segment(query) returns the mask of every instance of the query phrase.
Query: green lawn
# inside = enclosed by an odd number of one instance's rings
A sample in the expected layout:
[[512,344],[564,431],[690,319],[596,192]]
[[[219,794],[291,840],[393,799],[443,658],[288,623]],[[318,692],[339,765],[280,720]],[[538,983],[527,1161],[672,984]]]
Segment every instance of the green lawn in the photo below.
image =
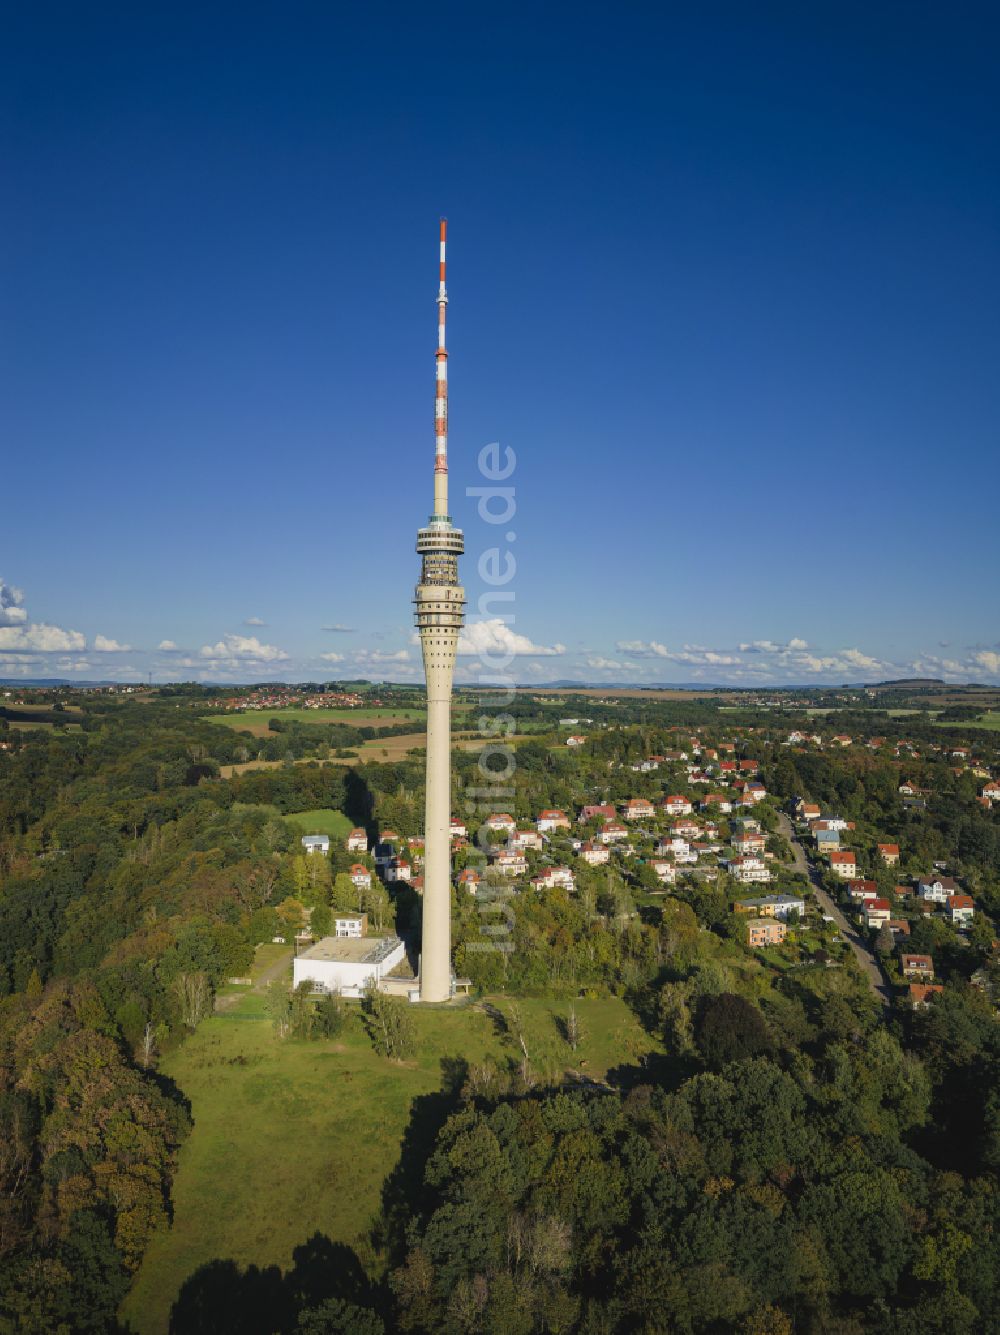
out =
[[292,813],[285,817],[287,822],[299,828],[303,834],[327,834],[332,839],[345,839],[353,827],[351,820],[340,811],[333,809],[316,809],[307,811]]
[[[419,1033],[419,1057],[403,1066],[374,1055],[357,1014],[339,1041],[277,1041],[262,1011],[262,997],[249,993],[232,1010],[203,1022],[197,1033],[163,1060],[162,1069],[191,1102],[194,1129],[181,1151],[173,1193],[174,1225],[154,1238],[121,1313],[140,1335],[165,1335],[172,1303],[184,1279],[212,1258],[231,1258],[243,1264],[290,1266],[293,1249],[317,1230],[364,1253],[367,1228],[378,1209],[383,1181],[396,1163],[414,1098],[442,1088],[442,1058],[507,1061],[514,1051],[481,1008],[413,1010]],[[559,1036],[555,1017],[566,1015],[566,1004],[533,999],[516,1002],[531,1054],[539,1069],[562,1069],[578,1063],[593,1077],[654,1047],[624,1003],[614,998],[576,1002],[585,1037],[574,1055]],[[495,1003],[508,1015],[513,1003],[501,997]]]

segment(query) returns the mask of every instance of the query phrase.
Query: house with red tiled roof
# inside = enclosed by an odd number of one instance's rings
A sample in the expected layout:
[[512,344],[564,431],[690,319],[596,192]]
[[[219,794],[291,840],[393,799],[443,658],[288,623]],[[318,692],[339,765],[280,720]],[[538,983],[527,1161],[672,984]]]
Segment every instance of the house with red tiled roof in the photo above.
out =
[[972,922],[974,915],[974,904],[971,896],[964,893],[958,893],[950,895],[946,904],[947,915],[952,924],[957,927],[968,926]]
[[908,990],[910,1003],[914,1009],[927,1007],[932,996],[943,992],[943,986],[936,984],[910,983]]
[[900,857],[900,850],[898,844],[894,843],[877,843],[877,850],[884,864],[888,866],[896,865],[899,861]]
[[368,837],[366,831],[362,828],[358,827],[351,830],[346,842],[347,851],[357,851],[366,852],[368,848]]
[[829,855],[831,869],[840,879],[850,880],[856,878],[856,859],[853,851],[834,849]]
[[903,953],[900,958],[901,970],[904,978],[916,981],[931,982],[934,978],[934,966],[932,956],[924,954]]
[[570,821],[565,812],[557,809],[547,809],[540,812],[536,824],[538,832],[546,832],[557,829],[570,829]]
[[887,923],[891,915],[891,907],[888,900],[878,897],[865,901],[863,910],[865,917],[866,926],[870,929],[876,929]]
[[617,814],[614,806],[610,804],[589,804],[582,807],[579,818],[581,823],[585,823],[595,818],[599,818],[609,821],[615,820]]
[[634,798],[629,800],[623,805],[622,816],[627,821],[632,821],[640,819],[651,819],[655,814],[655,809],[651,801],[644,798]]

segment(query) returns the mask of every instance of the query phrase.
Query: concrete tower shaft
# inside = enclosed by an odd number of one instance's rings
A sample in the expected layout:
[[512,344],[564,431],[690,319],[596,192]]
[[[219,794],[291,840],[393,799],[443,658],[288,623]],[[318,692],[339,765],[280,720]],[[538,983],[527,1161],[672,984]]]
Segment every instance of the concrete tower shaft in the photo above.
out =
[[421,643],[427,689],[427,739],[424,878],[420,1000],[440,1003],[451,995],[451,860],[450,856],[451,786],[450,712],[455,656],[464,613],[465,595],[458,581],[458,559],[464,550],[464,535],[452,526],[448,510],[448,431],[446,323],[446,220],[440,220],[440,271],[438,299],[438,343],[436,355],[434,510],[426,527],[419,529],[416,550],[421,557],[421,576],[415,591],[415,620]]

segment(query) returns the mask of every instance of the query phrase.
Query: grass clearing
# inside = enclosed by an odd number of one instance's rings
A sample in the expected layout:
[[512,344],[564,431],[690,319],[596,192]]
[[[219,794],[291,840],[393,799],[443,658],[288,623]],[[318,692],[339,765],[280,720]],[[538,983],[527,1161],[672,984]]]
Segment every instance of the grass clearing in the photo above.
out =
[[300,829],[303,834],[326,834],[333,840],[346,839],[353,827],[353,823],[343,812],[333,809],[314,809],[302,812],[289,813],[284,818],[287,823]]
[[[317,1230],[334,1240],[360,1248],[379,1206],[382,1183],[396,1164],[415,1098],[442,1089],[442,1059],[461,1057],[472,1063],[489,1057],[501,1064],[516,1056],[511,1038],[503,1038],[481,1006],[413,1011],[419,1037],[418,1058],[402,1065],[375,1056],[357,1013],[337,1040],[277,1041],[263,1013],[263,997],[251,992],[225,1013],[212,1017],[162,1062],[162,1070],[191,1101],[194,1129],[181,1151],[173,1194],[174,1224],[153,1239],[121,1314],[140,1335],[166,1335],[171,1306],[184,1280],[209,1259],[231,1258],[243,1264],[291,1266],[292,1250]],[[623,1002],[613,997],[575,1002],[585,1037],[575,1055],[560,1038],[555,1019],[567,1013],[567,1002],[492,999],[506,1017],[516,1005],[532,1058],[543,1066],[583,1066],[592,1078],[654,1046]],[[254,969],[258,977],[275,963],[281,948],[262,946]]]

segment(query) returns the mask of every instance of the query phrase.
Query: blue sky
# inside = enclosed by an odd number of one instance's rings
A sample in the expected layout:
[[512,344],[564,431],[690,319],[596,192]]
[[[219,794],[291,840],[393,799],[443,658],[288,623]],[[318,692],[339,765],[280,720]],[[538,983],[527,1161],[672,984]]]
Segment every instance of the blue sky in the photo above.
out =
[[[452,513],[468,534],[463,572],[475,618],[478,556],[498,540],[516,554],[511,624],[473,626],[459,676],[478,678],[482,646],[507,645],[520,679],[776,682],[863,680],[916,671],[959,679],[1000,681],[996,560],[1000,399],[1000,164],[997,151],[996,18],[990,7],[887,4],[465,7],[148,5],[24,6],[8,14],[0,71],[0,184],[5,222],[0,255],[0,427],[6,500],[0,558],[0,674],[222,679],[422,676],[410,629],[415,530],[430,510],[437,217],[448,214]],[[478,452],[494,439],[515,451],[515,517],[508,528],[483,524],[464,488],[479,485]]]

